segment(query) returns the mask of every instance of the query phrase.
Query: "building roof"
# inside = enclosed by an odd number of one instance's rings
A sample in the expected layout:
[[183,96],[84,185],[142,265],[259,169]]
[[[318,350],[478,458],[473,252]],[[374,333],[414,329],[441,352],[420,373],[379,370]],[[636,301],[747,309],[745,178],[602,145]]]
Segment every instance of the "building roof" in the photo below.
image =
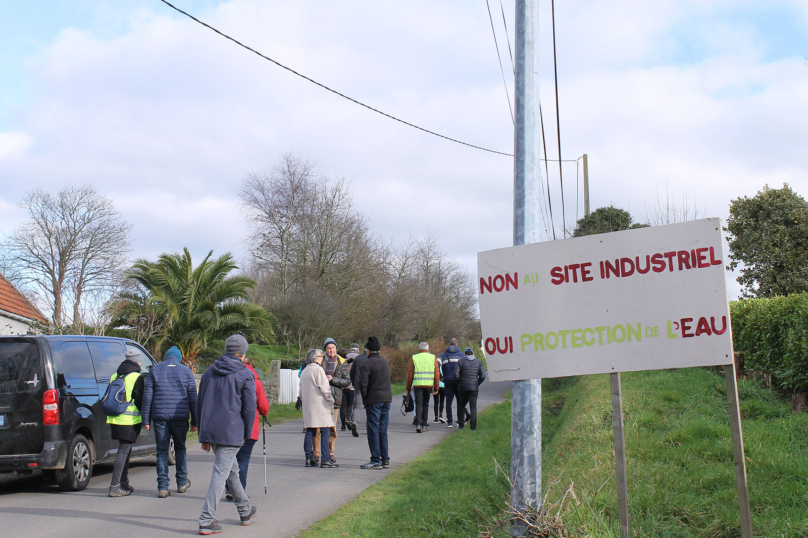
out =
[[47,323],[46,319],[38,309],[19,292],[16,287],[7,280],[0,273],[0,310],[4,311],[17,316],[42,323]]

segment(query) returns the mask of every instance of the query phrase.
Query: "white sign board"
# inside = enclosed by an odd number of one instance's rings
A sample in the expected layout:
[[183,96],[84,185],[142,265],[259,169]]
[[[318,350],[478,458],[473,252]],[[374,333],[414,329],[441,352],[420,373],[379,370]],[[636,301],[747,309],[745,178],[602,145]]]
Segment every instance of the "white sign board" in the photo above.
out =
[[492,250],[478,254],[478,291],[483,340],[491,380],[496,381],[727,364],[732,362],[732,342],[720,223],[717,218]]

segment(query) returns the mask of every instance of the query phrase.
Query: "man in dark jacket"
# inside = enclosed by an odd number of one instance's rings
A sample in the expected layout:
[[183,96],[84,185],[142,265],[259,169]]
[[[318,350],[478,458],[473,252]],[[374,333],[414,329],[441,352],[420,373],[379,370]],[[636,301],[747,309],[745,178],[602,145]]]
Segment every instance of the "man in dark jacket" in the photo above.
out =
[[368,442],[371,454],[371,461],[359,467],[363,469],[372,469],[389,468],[388,433],[389,413],[392,401],[392,394],[389,363],[387,359],[380,355],[380,343],[376,337],[371,336],[366,344],[368,358],[362,365],[358,377],[358,387],[366,409]]
[[472,348],[466,348],[464,359],[458,363],[457,375],[459,392],[458,399],[458,429],[463,429],[464,425],[464,411],[467,404],[470,406],[470,428],[473,432],[477,427],[477,402],[479,385],[483,383],[486,377],[485,370],[481,361],[475,357]]
[[248,348],[247,340],[239,334],[228,337],[225,343],[225,354],[218,359],[205,371],[200,384],[197,406],[197,413],[199,424],[199,440],[204,451],[214,450],[215,458],[211,481],[199,520],[199,533],[205,535],[222,532],[215,518],[216,511],[226,483],[234,499],[243,525],[249,525],[255,516],[257,510],[250,502],[241,484],[236,456],[244,441],[251,436],[256,412],[255,384],[253,374],[241,361]]
[[150,420],[154,422],[155,436],[157,451],[158,498],[169,497],[168,454],[171,441],[173,438],[176,464],[175,474],[178,493],[183,493],[192,485],[188,477],[186,451],[186,438],[189,427],[189,414],[191,419],[190,428],[192,432],[197,430],[197,391],[194,377],[190,369],[181,363],[182,359],[181,351],[175,346],[166,351],[162,362],[152,367],[145,384],[142,413],[142,420],[146,429],[150,430]]
[[[457,338],[451,338],[450,344],[444,352],[439,355],[438,360],[440,361],[446,398],[446,406],[447,428],[453,428],[453,418],[452,405],[455,398],[458,394],[457,373],[457,366],[464,356],[457,346]],[[459,398],[458,400],[458,423],[461,419],[465,409],[459,405]]]

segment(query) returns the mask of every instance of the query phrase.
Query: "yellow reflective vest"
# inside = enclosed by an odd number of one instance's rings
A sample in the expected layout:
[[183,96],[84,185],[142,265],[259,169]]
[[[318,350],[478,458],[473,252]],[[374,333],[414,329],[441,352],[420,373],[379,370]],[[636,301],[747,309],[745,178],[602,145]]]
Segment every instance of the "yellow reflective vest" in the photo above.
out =
[[435,355],[428,353],[420,353],[413,356],[412,358],[414,366],[413,387],[434,387],[435,369]]
[[[124,412],[116,416],[107,416],[107,424],[126,425],[132,425],[141,423],[142,421],[140,410],[136,406],[132,397],[132,393],[134,386],[140,375],[138,372],[133,372],[125,376],[126,399],[129,401],[129,405]],[[110,383],[119,377],[117,373],[111,375]]]

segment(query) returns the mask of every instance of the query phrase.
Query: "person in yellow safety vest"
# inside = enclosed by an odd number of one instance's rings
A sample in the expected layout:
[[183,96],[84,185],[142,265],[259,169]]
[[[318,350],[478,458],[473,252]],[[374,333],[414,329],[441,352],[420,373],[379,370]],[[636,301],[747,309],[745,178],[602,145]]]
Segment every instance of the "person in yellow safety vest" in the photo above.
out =
[[129,485],[128,472],[132,446],[136,441],[141,429],[142,421],[140,408],[142,404],[144,388],[144,378],[140,375],[141,369],[142,355],[134,350],[130,350],[125,353],[125,359],[111,377],[110,383],[120,376],[125,376],[126,399],[130,404],[123,413],[116,416],[107,416],[107,422],[111,428],[112,439],[117,439],[119,443],[116,459],[114,464],[109,492],[109,497],[120,497],[129,495],[135,490]]
[[429,352],[429,344],[422,341],[419,345],[420,353],[413,356],[409,367],[407,383],[407,392],[413,391],[416,404],[416,433],[428,431],[429,427],[429,404],[430,396],[438,393],[440,380],[440,370],[435,356]]

